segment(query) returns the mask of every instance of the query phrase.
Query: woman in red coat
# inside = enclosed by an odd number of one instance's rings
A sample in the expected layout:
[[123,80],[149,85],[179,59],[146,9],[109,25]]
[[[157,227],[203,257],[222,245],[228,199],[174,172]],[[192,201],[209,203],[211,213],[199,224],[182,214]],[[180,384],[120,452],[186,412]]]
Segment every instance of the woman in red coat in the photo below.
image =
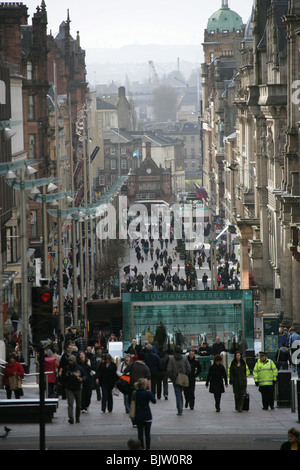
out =
[[48,350],[46,354],[45,361],[45,373],[48,372],[45,375],[45,382],[49,381],[48,382],[48,394],[49,398],[54,398],[54,392],[57,379],[57,372],[59,367],[59,363],[53,354],[51,350]]
[[[11,399],[13,390],[14,391],[16,400],[20,398],[23,394],[22,385],[22,379],[25,372],[23,367],[16,359],[16,357],[13,353],[9,358],[5,368],[3,379],[3,383],[6,389],[7,399]],[[17,380],[12,379],[19,379],[17,385]],[[14,380],[15,384],[12,383]]]

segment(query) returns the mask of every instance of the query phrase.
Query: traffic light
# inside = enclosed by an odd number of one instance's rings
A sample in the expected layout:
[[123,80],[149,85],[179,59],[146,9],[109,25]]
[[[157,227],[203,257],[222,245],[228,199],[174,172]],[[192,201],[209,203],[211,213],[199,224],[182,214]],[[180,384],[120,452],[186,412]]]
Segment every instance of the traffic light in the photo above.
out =
[[228,228],[228,232],[232,234],[236,234],[237,233],[236,231],[236,227],[233,225],[229,225]]
[[31,322],[32,336],[32,342],[35,347],[41,345],[41,341],[52,340],[54,339],[54,328],[53,305],[53,301],[51,289],[47,287],[32,287],[32,318]]
[[185,268],[186,274],[190,274],[190,264],[188,263],[186,263],[186,267]]

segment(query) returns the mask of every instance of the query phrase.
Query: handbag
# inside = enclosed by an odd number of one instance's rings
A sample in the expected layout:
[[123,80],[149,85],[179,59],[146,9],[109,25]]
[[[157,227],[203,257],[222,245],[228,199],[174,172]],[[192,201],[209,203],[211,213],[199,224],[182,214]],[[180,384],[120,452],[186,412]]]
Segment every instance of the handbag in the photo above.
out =
[[19,376],[13,375],[8,378],[9,383],[9,387],[11,391],[13,391],[18,390],[22,388],[21,382],[21,378]]
[[189,386],[189,379],[188,375],[183,373],[177,372],[177,368],[175,359],[173,359],[174,363],[174,367],[176,372],[176,377],[175,384],[183,387],[186,388]]
[[185,388],[189,386],[189,378],[186,374],[180,373],[178,373],[176,377],[176,385],[177,385],[181,386]]
[[130,377],[127,375],[122,375],[119,380],[115,384],[119,391],[125,395],[128,395],[130,387]]
[[129,414],[129,418],[134,419],[135,419],[136,413],[136,403],[135,399],[136,391],[134,391],[132,395],[132,397],[130,405]]

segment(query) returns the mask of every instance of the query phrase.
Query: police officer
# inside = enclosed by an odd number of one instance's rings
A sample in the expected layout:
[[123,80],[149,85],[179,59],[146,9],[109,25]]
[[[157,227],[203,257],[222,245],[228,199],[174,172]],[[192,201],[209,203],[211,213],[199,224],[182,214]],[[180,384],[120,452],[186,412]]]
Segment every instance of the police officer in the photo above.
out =
[[256,386],[258,386],[262,397],[263,410],[268,410],[269,405],[271,409],[274,409],[274,386],[277,380],[278,375],[278,371],[273,361],[267,358],[266,352],[261,351],[259,354],[260,358],[258,359],[253,370],[253,376]]

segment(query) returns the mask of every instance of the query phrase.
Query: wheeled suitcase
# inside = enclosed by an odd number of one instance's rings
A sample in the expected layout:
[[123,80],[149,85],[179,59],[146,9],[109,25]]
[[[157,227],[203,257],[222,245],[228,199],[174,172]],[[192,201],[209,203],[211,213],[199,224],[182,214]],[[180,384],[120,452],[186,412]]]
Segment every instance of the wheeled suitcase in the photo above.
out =
[[244,397],[243,398],[243,411],[249,411],[249,406],[250,398],[248,393],[245,393]]

